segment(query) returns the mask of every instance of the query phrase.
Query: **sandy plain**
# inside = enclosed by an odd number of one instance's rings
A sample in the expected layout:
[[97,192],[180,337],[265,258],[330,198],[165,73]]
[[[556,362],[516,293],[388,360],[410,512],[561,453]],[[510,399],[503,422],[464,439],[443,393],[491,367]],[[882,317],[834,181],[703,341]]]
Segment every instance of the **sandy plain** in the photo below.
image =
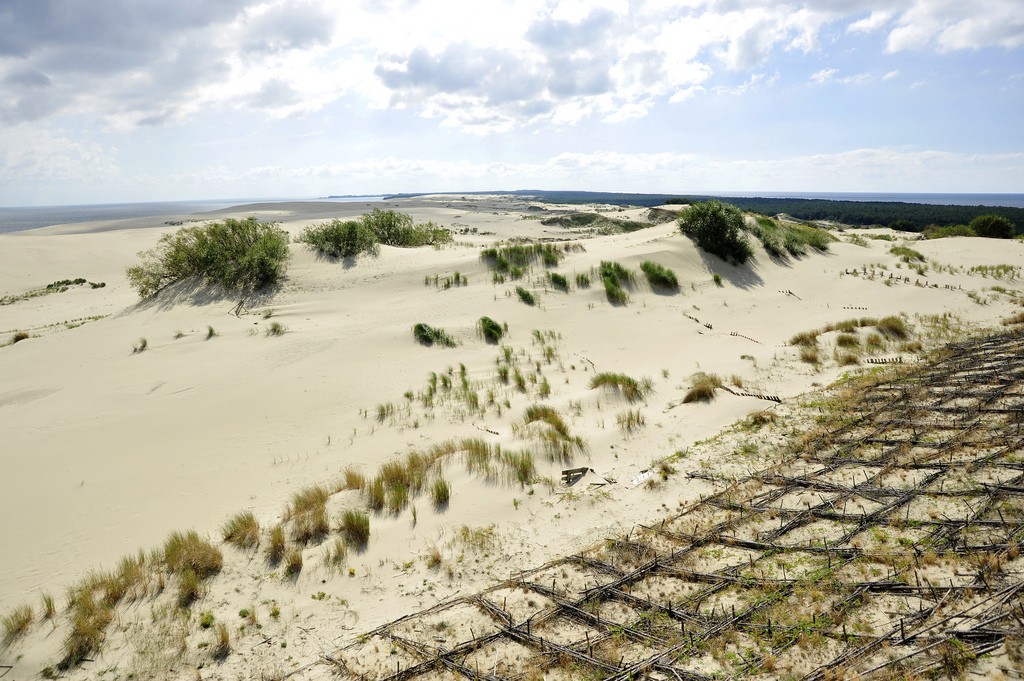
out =
[[[14,300],[0,307],[0,340],[24,330],[32,337],[0,349],[0,458],[5,484],[0,499],[0,614],[28,602],[38,616],[43,593],[63,602],[65,589],[92,571],[113,569],[120,557],[159,547],[171,531],[193,529],[220,544],[220,526],[237,511],[251,510],[265,531],[282,520],[292,494],[316,483],[335,486],[347,466],[372,477],[382,463],[451,439],[478,438],[509,449],[538,447],[516,427],[527,407],[540,401],[557,409],[587,446],[572,462],[549,460],[537,449],[535,483],[525,485],[471,474],[455,456],[442,467],[453,489],[450,504],[439,511],[423,494],[399,513],[372,513],[370,544],[337,563],[324,555],[334,540],[299,545],[304,565],[296,577],[267,564],[262,553],[223,546],[225,565],[187,615],[168,615],[174,600],[166,593],[125,606],[99,654],[64,674],[66,678],[278,678],[382,623],[620,534],[714,490],[714,483],[685,477],[685,471],[712,469],[723,461],[693,447],[739,419],[776,403],[722,391],[709,403],[682,404],[692,374],[711,371],[733,381],[734,392],[778,396],[786,404],[854,369],[832,359],[834,335],[825,335],[821,363],[802,362],[792,336],[849,318],[902,316],[922,348],[890,343],[862,359],[915,361],[921,352],[953,335],[993,327],[1020,308],[1015,297],[1024,250],[1022,242],[955,238],[909,244],[928,259],[926,270],[916,271],[889,250],[908,236],[881,230],[839,231],[827,252],[774,260],[758,245],[753,263],[736,268],[702,252],[670,222],[611,236],[541,224],[540,217],[568,211],[594,211],[646,223],[648,209],[540,204],[522,198],[440,195],[367,204],[308,203],[247,205],[182,221],[250,216],[277,221],[294,237],[307,225],[387,207],[454,229],[456,244],[439,249],[382,248],[381,256],[346,264],[324,260],[295,242],[286,283],[276,294],[232,315],[237,300],[194,288],[140,302],[123,274],[164,233],[179,228],[162,218],[64,226],[0,235],[0,293]],[[626,306],[610,306],[600,285],[558,292],[537,266],[523,280],[495,284],[480,248],[517,238],[581,244],[555,268],[571,280],[610,259],[639,274]],[[33,678],[60,659],[66,624],[56,619],[3,646],[0,659],[16,679]],[[498,381],[495,372],[504,350],[479,338],[475,322],[484,315],[509,325],[503,344],[529,378],[524,392]],[[484,408],[472,409],[453,397],[426,408],[418,399],[432,373],[459,381],[462,370]],[[640,404],[589,385],[597,371],[651,378],[653,389]],[[202,612],[231,625],[233,652],[223,660],[211,657],[208,632],[197,623]],[[638,272],[645,259],[672,268],[682,284],[675,294],[650,289]],[[443,328],[458,341],[455,348],[422,347],[410,332],[417,321]],[[342,489],[327,502],[333,529],[343,509],[365,507],[361,492]],[[105,287],[74,286],[61,293],[26,295],[53,282],[78,276]],[[659,460],[672,455],[679,474],[646,485]],[[559,480],[566,467],[591,467],[593,475],[568,489]],[[617,417],[635,409],[646,424],[630,431],[618,426]],[[514,288],[523,285],[539,297],[536,307],[520,303]],[[990,275],[995,265],[1013,266],[1001,279]],[[279,337],[265,333],[275,321],[287,328]],[[442,286],[457,271],[467,284]],[[378,420],[378,409],[390,403],[395,412]],[[551,395],[537,395],[545,379]]]

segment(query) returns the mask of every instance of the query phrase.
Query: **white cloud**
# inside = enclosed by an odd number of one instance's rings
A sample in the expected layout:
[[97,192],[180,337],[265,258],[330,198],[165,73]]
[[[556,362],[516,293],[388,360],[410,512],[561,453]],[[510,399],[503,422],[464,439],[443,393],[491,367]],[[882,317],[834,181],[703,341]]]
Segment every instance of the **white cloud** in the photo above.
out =
[[895,14],[894,10],[873,10],[869,16],[851,23],[848,27],[848,31],[854,33],[867,33],[877,31],[889,23]]
[[882,80],[885,81],[897,78],[901,73],[897,70],[887,72],[883,77]]
[[811,81],[817,84],[824,84],[832,80],[834,76],[838,73],[838,69],[834,68],[826,68],[816,72],[809,77]]
[[888,36],[887,51],[924,50],[936,48],[940,51],[997,47],[1012,49],[1024,46],[1024,13],[1018,0],[977,0],[971,3],[964,3],[953,0],[913,0],[910,7],[899,15],[895,27]]

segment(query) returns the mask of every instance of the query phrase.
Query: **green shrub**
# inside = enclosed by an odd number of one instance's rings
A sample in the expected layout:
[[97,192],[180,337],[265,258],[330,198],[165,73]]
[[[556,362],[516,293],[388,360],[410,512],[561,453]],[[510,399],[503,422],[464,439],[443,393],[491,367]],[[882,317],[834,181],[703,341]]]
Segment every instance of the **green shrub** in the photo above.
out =
[[522,287],[517,287],[516,292],[521,302],[533,307],[536,303],[536,299],[534,295],[529,291]]
[[678,290],[679,285],[676,275],[672,270],[651,261],[642,261],[641,268],[652,287],[658,287],[671,290]]
[[375,257],[380,254],[377,234],[363,222],[353,220],[345,221],[335,219],[330,222],[308,227],[301,232],[297,240],[324,255],[339,258],[352,258],[365,254]]
[[361,216],[361,225],[377,236],[377,240],[382,244],[392,246],[409,248],[430,245],[439,245],[451,243],[453,239],[450,230],[438,227],[430,222],[414,226],[411,216],[391,210],[374,209],[371,213]]
[[484,316],[479,319],[478,326],[480,332],[486,342],[493,344],[498,344],[504,335],[505,331],[504,327],[489,317]]
[[456,343],[444,330],[432,327],[423,323],[416,323],[413,328],[413,334],[416,341],[426,346],[439,345],[445,347],[455,347]]
[[734,264],[744,264],[752,255],[752,248],[743,233],[744,225],[743,214],[734,206],[714,200],[703,202],[696,202],[682,211],[678,220],[681,232],[691,237],[700,248]]
[[925,239],[932,239],[952,237],[977,237],[978,235],[971,228],[966,225],[960,225],[944,226],[930,225],[923,230],[922,234]]
[[128,268],[126,274],[130,284],[142,298],[150,297],[172,283],[193,278],[245,295],[259,289],[277,284],[285,273],[289,256],[288,245],[288,234],[274,224],[260,223],[254,216],[241,220],[229,219],[204,226],[188,227],[162,237],[155,248],[141,253],[142,264]]
[[980,237],[1008,239],[1014,237],[1014,224],[1001,215],[980,215],[971,220],[968,227]]

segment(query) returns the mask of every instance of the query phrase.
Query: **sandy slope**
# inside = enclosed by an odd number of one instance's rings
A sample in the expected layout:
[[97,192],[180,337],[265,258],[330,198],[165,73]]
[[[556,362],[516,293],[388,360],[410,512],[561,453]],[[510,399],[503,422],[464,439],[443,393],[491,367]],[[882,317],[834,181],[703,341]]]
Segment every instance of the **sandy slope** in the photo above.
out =
[[[63,227],[0,235],[0,294],[16,295],[68,277],[107,283],[104,288],[83,287],[0,306],[0,340],[23,328],[34,337],[0,350],[0,459],[6,484],[0,499],[0,613],[62,589],[94,567],[109,567],[122,555],[157,546],[172,529],[196,528],[217,538],[220,524],[237,510],[252,509],[267,528],[279,519],[291,494],[310,483],[334,481],[347,465],[371,474],[390,458],[452,438],[477,437],[512,448],[528,446],[511,428],[527,405],[539,401],[533,384],[525,395],[494,380],[497,349],[476,337],[475,322],[484,314],[509,325],[508,345],[548,380],[553,394],[545,401],[560,410],[590,450],[575,462],[616,483],[567,495],[556,485],[522,486],[479,480],[453,460],[445,472],[454,489],[451,507],[439,514],[424,497],[399,516],[374,516],[370,546],[338,572],[323,566],[321,546],[305,549],[306,567],[294,582],[264,567],[262,559],[225,546],[227,565],[197,608],[235,622],[240,607],[259,609],[261,626],[237,633],[240,653],[212,666],[200,643],[210,635],[187,623],[185,663],[131,662],[140,646],[133,621],[147,621],[150,605],[133,605],[101,657],[79,672],[89,679],[98,669],[143,667],[156,677],[208,678],[294,668],[347,637],[440,598],[586,546],[708,489],[679,475],[654,489],[629,483],[656,460],[682,449],[770,402],[724,394],[710,404],[680,405],[690,375],[700,370],[741,378],[746,390],[792,398],[841,374],[825,339],[821,368],[800,362],[787,340],[795,333],[852,317],[904,314],[923,336],[927,326],[914,315],[953,313],[972,327],[995,324],[1018,306],[991,286],[1018,287],[965,271],[973,265],[1024,264],[1024,244],[958,238],[913,244],[931,260],[956,268],[917,274],[889,254],[889,241],[836,242],[829,252],[777,263],[760,250],[752,267],[734,268],[702,253],[670,223],[627,234],[580,239],[587,250],[570,254],[557,269],[571,278],[611,259],[638,271],[646,258],[675,269],[683,287],[675,296],[658,293],[638,282],[628,306],[609,306],[600,286],[564,293],[548,289],[539,268],[525,282],[496,285],[478,257],[480,246],[513,237],[566,238],[567,231],[524,218],[527,203],[507,198],[428,197],[390,203],[417,218],[472,231],[444,250],[389,248],[350,267],[322,260],[295,243],[288,281],[278,295],[235,318],[232,301],[184,291],[139,304],[122,272],[169,227],[156,220]],[[493,390],[497,404],[480,417],[454,402],[428,409],[402,396],[423,390],[430,372],[458,371],[461,363],[483,399]],[[292,234],[331,215],[357,215],[371,206],[335,204],[265,204],[217,213],[278,219]],[[44,625],[0,654],[24,679],[58,659],[62,633]],[[642,405],[588,387],[595,369],[651,377],[655,390]],[[410,327],[418,321],[442,327],[461,343],[451,350],[415,345]],[[639,408],[647,426],[629,435],[616,426],[616,414]],[[534,329],[557,333],[556,354],[549,364],[531,335]],[[470,545],[458,539],[462,528],[493,528],[493,540]],[[459,271],[469,285],[442,290],[423,281]],[[362,504],[357,492],[344,491],[331,498],[331,511]],[[523,306],[514,294],[517,283],[540,294],[539,307]],[[537,455],[540,473],[557,481],[562,466]],[[377,405],[399,404],[399,416],[376,422]],[[443,554],[441,569],[428,569],[424,559],[434,546]],[[264,330],[275,320],[289,329],[282,337],[267,337]],[[131,352],[140,337],[149,341],[145,353]],[[275,603],[281,608],[279,621],[266,615]],[[275,645],[248,649],[270,635]],[[642,219],[642,210],[614,214]],[[891,345],[879,357],[902,354]],[[684,459],[683,470],[701,465]]]

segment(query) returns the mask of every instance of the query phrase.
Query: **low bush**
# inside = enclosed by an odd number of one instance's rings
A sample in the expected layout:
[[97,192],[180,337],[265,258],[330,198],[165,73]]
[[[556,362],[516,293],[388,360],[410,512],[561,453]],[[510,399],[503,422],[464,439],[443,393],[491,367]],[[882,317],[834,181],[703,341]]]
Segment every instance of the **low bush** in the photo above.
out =
[[354,258],[363,254],[375,257],[379,255],[379,246],[377,234],[362,222],[353,220],[345,221],[335,219],[329,222],[305,228],[300,234],[297,241],[306,244],[309,248],[327,256],[339,258]]
[[368,230],[373,233],[381,244],[398,247],[410,248],[431,245],[437,246],[450,243],[453,239],[450,230],[438,227],[431,222],[415,225],[411,216],[391,210],[374,209],[371,213],[361,216],[361,224]]
[[258,222],[254,216],[242,220],[230,219],[200,227],[188,227],[162,237],[155,248],[141,253],[142,263],[128,268],[126,273],[129,283],[143,299],[149,297],[173,283],[193,278],[247,295],[256,290],[277,284],[284,275],[289,257],[287,233],[274,224]]
[[428,346],[438,345],[444,347],[455,347],[456,343],[443,329],[435,328],[423,323],[416,323],[413,328],[413,334],[416,341],[423,345]]
[[753,255],[752,248],[743,233],[744,227],[744,218],[739,209],[734,206],[714,200],[692,204],[681,212],[678,221],[682,233],[692,238],[700,248],[734,264],[743,264]]

